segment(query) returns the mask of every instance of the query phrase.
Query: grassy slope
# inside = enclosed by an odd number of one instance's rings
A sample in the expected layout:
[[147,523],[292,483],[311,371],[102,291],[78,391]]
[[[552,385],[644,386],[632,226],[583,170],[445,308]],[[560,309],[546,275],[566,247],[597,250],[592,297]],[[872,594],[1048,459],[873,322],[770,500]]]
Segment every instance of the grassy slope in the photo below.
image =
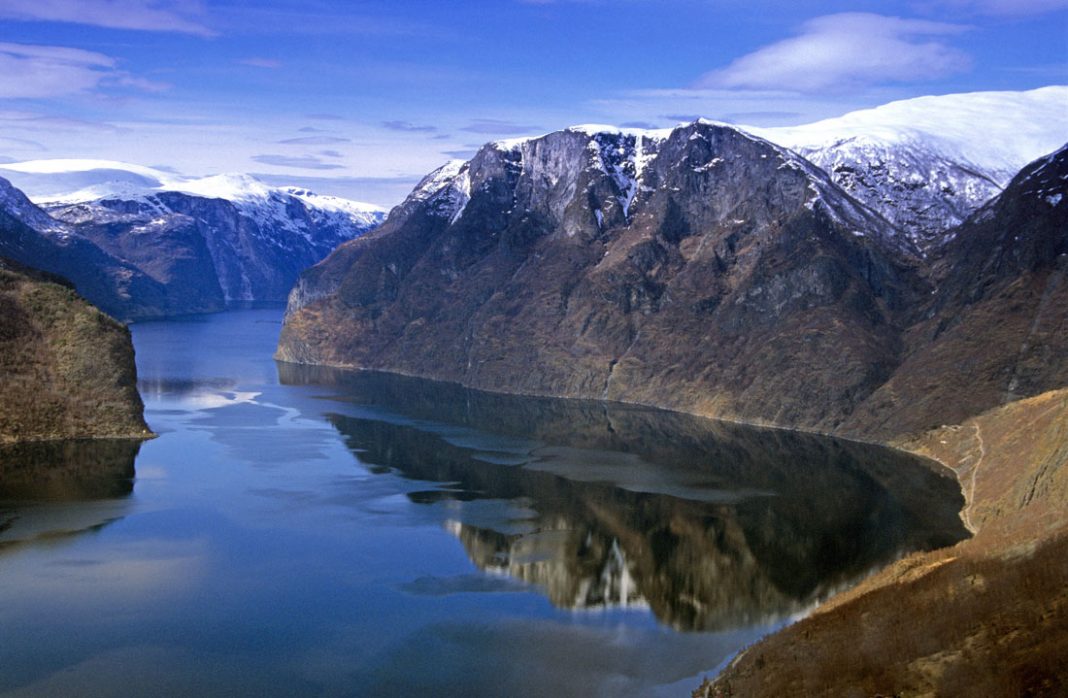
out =
[[1064,695],[1068,686],[1068,467],[1068,390],[1058,390],[996,408],[960,425],[940,428],[901,446],[937,458],[957,473],[968,502],[962,515],[977,535],[953,547],[905,558],[819,609],[810,617],[748,649],[713,683],[704,683],[695,696],[828,695],[952,695],[957,696]]
[[127,328],[89,304],[58,279],[0,259],[0,438],[0,442],[97,437],[143,437],[150,434],[142,416],[143,405],[137,392],[133,350]]

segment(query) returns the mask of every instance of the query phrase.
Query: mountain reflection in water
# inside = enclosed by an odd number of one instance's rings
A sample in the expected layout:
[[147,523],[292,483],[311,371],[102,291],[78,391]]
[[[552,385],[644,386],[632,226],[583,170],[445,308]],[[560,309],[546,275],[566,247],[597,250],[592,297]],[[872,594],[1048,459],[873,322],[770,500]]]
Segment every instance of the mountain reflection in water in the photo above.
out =
[[478,568],[539,586],[558,607],[580,609],[647,605],[660,621],[682,630],[724,630],[790,615],[908,552],[948,545],[967,536],[957,514],[963,502],[956,483],[915,457],[885,448],[794,432],[753,428],[635,406],[489,394],[451,385],[383,374],[279,364],[282,384],[330,386],[338,391],[339,410],[327,417],[364,464],[433,485],[408,496],[412,501],[445,508],[447,524]]
[[110,439],[106,440],[74,440],[0,445],[0,551],[34,541],[59,539],[95,530],[123,516],[127,506],[126,500],[133,491],[134,462],[141,446],[141,441]]

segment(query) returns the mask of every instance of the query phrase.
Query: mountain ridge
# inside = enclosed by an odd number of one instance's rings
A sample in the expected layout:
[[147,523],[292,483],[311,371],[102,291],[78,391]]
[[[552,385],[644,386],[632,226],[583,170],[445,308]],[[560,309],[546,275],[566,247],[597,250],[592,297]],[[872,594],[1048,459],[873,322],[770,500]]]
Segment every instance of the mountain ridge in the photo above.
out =
[[336,245],[376,226],[385,213],[377,207],[317,194],[306,189],[270,187],[246,175],[226,175],[168,184],[146,178],[157,170],[103,161],[38,161],[31,169],[67,171],[88,165],[110,177],[113,170],[96,166],[124,167],[140,181],[109,181],[57,199],[42,209],[4,180],[0,188],[0,205],[7,230],[0,238],[0,251],[28,265],[42,268],[71,278],[82,293],[114,316],[129,320],[222,310],[233,301],[284,300],[299,272],[328,254]]
[[[301,277],[292,293],[277,357],[283,360],[389,370],[506,392],[613,399],[649,404],[735,420],[885,440],[895,428],[928,429],[931,409],[880,427],[878,403],[894,393],[886,384],[903,365],[915,369],[933,331],[924,329],[945,295],[938,288],[977,220],[1004,195],[946,234],[941,248],[922,249],[901,229],[839,187],[828,174],[795,153],[737,127],[704,120],[659,132],[579,126],[542,137],[491,142],[467,163],[452,162],[427,176],[375,234],[343,245]],[[678,339],[711,343],[716,362],[699,367],[692,346],[676,347]],[[802,336],[822,346],[827,362],[796,344]],[[793,325],[774,327],[794,303]],[[773,389],[769,375],[785,373],[790,379]],[[1023,394],[1056,386],[1040,380]],[[578,298],[586,320],[570,316]],[[786,171],[799,178],[786,195]],[[985,398],[968,409],[985,409],[995,405]],[[702,140],[721,144],[710,149],[694,145]],[[821,414],[812,404],[838,405]],[[533,311],[531,303],[558,310]],[[810,213],[818,222],[797,223]],[[724,137],[734,143],[720,153]],[[756,149],[742,155],[742,142]],[[692,306],[680,312],[680,298]]]
[[[676,346],[675,335],[706,343],[710,352],[737,358],[748,352],[759,355],[777,336],[776,319],[804,327],[807,313],[827,319],[810,343],[794,345],[797,363],[814,362],[834,345],[844,357],[842,370],[824,372],[803,390],[831,390],[850,403],[898,359],[892,327],[924,283],[915,267],[918,257],[887,222],[834,185],[821,171],[782,148],[730,126],[697,122],[672,130],[639,169],[623,169],[634,157],[638,135],[567,130],[538,139],[488,144],[467,165],[431,176],[374,234],[345,245],[303,277],[291,304],[278,355],[283,360],[354,365],[421,375],[507,392],[590,397],[658,404],[657,395],[672,395],[665,407],[707,411],[743,421],[772,421],[779,408],[825,426],[841,419],[807,397],[767,410],[776,371],[758,369],[778,359],[768,353],[743,375],[729,370],[730,360],[712,368]],[[795,264],[800,248],[814,249],[813,265]],[[713,337],[704,328],[710,321],[729,330]],[[870,365],[859,360],[868,350],[882,357]],[[675,370],[692,385],[680,392]],[[728,403],[708,404],[708,395],[718,395]]]

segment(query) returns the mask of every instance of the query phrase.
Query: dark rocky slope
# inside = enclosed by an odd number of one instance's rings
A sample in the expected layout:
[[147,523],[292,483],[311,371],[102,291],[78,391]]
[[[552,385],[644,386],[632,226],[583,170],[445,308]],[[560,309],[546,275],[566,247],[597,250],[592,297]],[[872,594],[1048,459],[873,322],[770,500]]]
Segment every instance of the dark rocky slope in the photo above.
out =
[[721,418],[816,430],[881,441],[963,419],[1007,402],[1068,384],[1068,288],[1065,273],[1068,152],[1060,151],[1028,167],[996,198],[956,229],[938,257],[921,263],[901,233],[835,187],[819,171],[783,150],[730,128],[698,122],[657,141],[627,135],[566,131],[511,146],[488,146],[464,167],[431,175],[375,235],[347,244],[303,276],[293,295],[277,358],[289,361],[372,368],[430,377],[503,392],[598,398],[652,404]]
[[143,405],[136,388],[136,372],[129,330],[80,298],[63,280],[0,258],[0,438],[0,442],[99,437],[144,437],[151,435],[142,417]]
[[726,126],[697,122],[656,141],[641,136],[568,130],[516,145],[489,145],[458,172],[432,175],[376,233],[345,245],[305,276],[294,295],[277,356],[282,360],[375,368],[426,376],[491,390],[648,403],[731,419],[832,430],[889,377],[901,359],[903,322],[928,291],[911,249],[882,218],[852,200],[817,169],[787,151]]
[[[1068,684],[1064,666],[1068,579],[1065,475],[1068,368],[1068,148],[1028,165],[1000,195],[948,233],[953,238],[923,263],[895,241],[895,231],[799,162],[729,129],[697,123],[654,145],[640,173],[591,166],[553,170],[552,163],[605,157],[604,142],[573,133],[483,151],[462,171],[430,179],[373,238],[346,246],[306,276],[294,296],[278,354],[281,359],[380,368],[437,377],[491,389],[633,400],[733,419],[761,421],[887,442],[937,457],[956,473],[966,499],[963,520],[977,536],[949,549],[907,557],[804,620],[751,649],[715,684],[706,684],[697,695],[1060,695]],[[638,194],[621,211],[628,175]],[[623,142],[624,161],[638,162]]]
[[954,238],[934,261],[933,276],[937,291],[928,303],[924,316],[904,335],[908,348],[902,365],[847,422],[845,430],[885,440],[901,434],[918,432],[944,424],[957,424],[992,407],[1068,385],[1068,147],[1025,167],[1003,192],[952,232]]

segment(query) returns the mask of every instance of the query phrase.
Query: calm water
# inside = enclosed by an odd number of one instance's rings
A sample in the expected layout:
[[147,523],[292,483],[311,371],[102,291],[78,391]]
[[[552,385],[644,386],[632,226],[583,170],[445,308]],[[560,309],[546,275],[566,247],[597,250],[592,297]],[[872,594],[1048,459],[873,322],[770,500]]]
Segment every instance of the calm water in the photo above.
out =
[[958,487],[914,460],[886,450],[790,433],[728,426],[677,414],[596,403],[493,396],[413,379],[279,365],[271,360],[282,311],[269,308],[133,326],[148,422],[161,437],[146,443],[70,443],[0,452],[0,695],[413,695],[688,695],[700,679],[737,651],[859,577],[913,549],[943,545],[961,538]]

